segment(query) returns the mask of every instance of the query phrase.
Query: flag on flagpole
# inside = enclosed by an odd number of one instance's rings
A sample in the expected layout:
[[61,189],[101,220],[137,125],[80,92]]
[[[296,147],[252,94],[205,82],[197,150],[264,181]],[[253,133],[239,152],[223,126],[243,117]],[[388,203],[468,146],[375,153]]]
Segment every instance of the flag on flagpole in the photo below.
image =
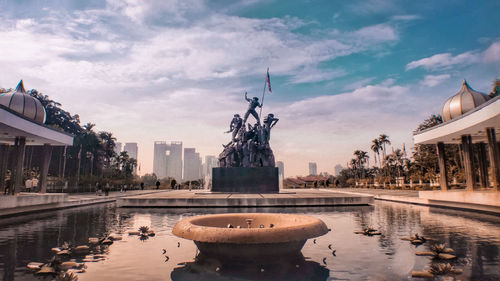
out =
[[272,93],[271,88],[271,84],[270,80],[269,69],[267,71],[266,80],[266,84],[267,82],[269,92]]

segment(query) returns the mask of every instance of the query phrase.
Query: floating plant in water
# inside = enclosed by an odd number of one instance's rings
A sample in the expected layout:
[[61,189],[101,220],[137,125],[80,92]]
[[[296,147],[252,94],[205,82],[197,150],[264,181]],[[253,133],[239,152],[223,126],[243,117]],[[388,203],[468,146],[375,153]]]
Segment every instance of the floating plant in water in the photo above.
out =
[[432,245],[430,248],[431,251],[421,252],[416,252],[415,254],[419,256],[431,256],[435,259],[449,260],[457,257],[449,253],[454,253],[454,250],[445,246],[445,244],[435,244],[437,245]]
[[149,230],[149,227],[147,226],[141,226],[140,228],[139,226],[139,230],[142,234],[146,234]]
[[78,280],[78,276],[72,272],[67,272],[57,275],[55,281],[76,281]]
[[129,231],[128,234],[131,235],[137,235],[141,236],[138,238],[142,241],[144,241],[146,240],[150,237],[155,236],[155,232],[148,227],[150,226],[141,226],[140,228],[139,226],[139,231]]
[[361,231],[357,231],[354,233],[358,234],[362,234],[366,236],[382,235],[380,234],[382,233],[373,228],[369,227],[368,227],[366,228],[365,228]]
[[[121,236],[117,234],[113,234],[102,238],[96,238],[90,237],[88,240],[90,245],[72,245],[66,241],[59,247],[54,247],[51,250],[54,255],[51,259],[44,263],[38,262],[31,262],[27,264],[27,268],[35,274],[38,275],[46,275],[53,276],[51,280],[70,281],[75,281],[79,279],[75,273],[85,272],[86,266],[85,262],[97,262],[105,259],[105,255],[101,254],[106,244],[111,244],[113,240],[121,240]],[[84,262],[76,262],[77,258]]]
[[430,268],[429,272],[435,275],[439,275],[456,274],[461,274],[463,270],[457,269],[449,263],[446,264],[442,263],[438,263],[436,264],[432,264],[430,267]]
[[449,263],[445,264],[443,263],[439,263],[435,264],[431,264],[430,269],[425,271],[412,271],[412,277],[433,278],[435,275],[439,275],[460,274],[463,272],[461,269],[457,269]]
[[421,236],[417,233],[412,236],[408,237],[403,237],[399,238],[402,240],[406,240],[415,245],[420,245],[428,241],[429,239],[423,236]]

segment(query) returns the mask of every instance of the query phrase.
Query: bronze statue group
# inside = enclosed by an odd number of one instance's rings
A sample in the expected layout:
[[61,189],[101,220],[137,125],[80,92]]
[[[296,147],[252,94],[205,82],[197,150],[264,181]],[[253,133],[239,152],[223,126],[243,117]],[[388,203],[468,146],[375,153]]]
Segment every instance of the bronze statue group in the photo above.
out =
[[[271,113],[264,117],[262,125],[259,114],[257,114],[256,109],[258,107],[263,108],[257,96],[250,100],[245,92],[245,99],[250,104],[247,111],[242,119],[239,114],[235,114],[230,124],[230,130],[225,133],[232,133],[232,139],[224,148],[223,152],[219,156],[219,167],[275,167],[275,161],[273,152],[269,144],[271,129],[277,123],[279,119],[274,117],[274,114]],[[253,126],[246,121],[251,114],[257,120]]]

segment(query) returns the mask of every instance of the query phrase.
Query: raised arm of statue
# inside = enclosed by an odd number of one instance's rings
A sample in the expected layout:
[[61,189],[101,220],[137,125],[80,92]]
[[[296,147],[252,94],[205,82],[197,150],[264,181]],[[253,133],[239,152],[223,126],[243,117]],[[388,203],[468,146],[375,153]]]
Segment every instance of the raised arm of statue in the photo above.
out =
[[273,118],[273,121],[270,127],[271,128],[280,120],[277,118]]
[[247,92],[245,92],[245,100],[249,102],[251,101],[247,96]]

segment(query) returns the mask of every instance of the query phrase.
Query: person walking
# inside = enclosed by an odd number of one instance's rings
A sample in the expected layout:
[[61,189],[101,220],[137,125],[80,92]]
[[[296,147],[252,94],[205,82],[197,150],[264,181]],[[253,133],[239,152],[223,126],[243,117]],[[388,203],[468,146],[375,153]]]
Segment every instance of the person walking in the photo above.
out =
[[160,181],[157,181],[156,184],[156,189],[159,190],[160,185]]
[[5,186],[4,195],[8,195],[10,193],[11,189],[11,187],[12,183],[10,178],[8,178],[5,183]]
[[141,191],[144,190],[144,182],[141,182],[140,185]]

